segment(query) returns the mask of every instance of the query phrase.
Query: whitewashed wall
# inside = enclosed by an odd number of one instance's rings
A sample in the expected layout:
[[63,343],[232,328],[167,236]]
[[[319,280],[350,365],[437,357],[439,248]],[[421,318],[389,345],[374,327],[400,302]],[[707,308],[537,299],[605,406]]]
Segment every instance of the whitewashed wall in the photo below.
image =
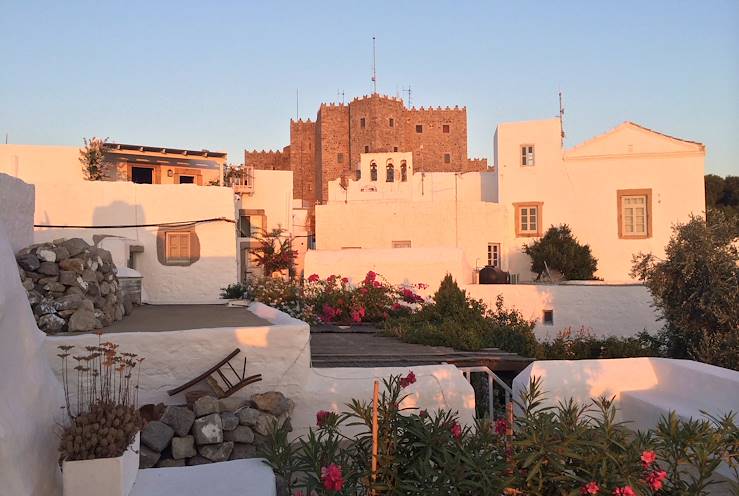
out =
[[[526,319],[536,320],[535,332],[538,339],[554,338],[559,331],[568,328],[577,331],[584,327],[596,335],[620,336],[625,337],[634,335],[642,331],[655,332],[664,325],[658,321],[659,316],[653,307],[653,299],[647,288],[642,285],[569,284],[563,285],[526,284],[512,285],[475,285],[463,286],[470,297],[483,300],[490,308],[494,308],[498,294],[503,296],[505,307],[518,309]],[[543,310],[554,310],[554,325],[543,324]]]
[[[236,348],[243,350],[234,360],[237,364],[245,356],[247,360],[247,375],[262,373],[263,381],[246,387],[236,395],[245,396],[271,390],[279,390],[296,402],[293,418],[294,435],[304,434],[309,426],[314,425],[316,412],[320,410],[339,410],[353,398],[371,399],[373,378],[387,377],[391,374],[407,374],[407,368],[350,369],[310,369],[310,335],[308,325],[272,308],[256,303],[249,308],[256,314],[270,321],[273,325],[252,327],[201,329],[165,332],[128,332],[108,336],[124,351],[134,352],[146,358],[143,364],[140,393],[140,403],[184,403],[184,393],[169,398],[166,391],[184,383],[206,370]],[[408,401],[409,406],[417,405],[421,408],[441,408],[458,410],[464,422],[471,422],[474,416],[474,394],[470,386],[456,367],[448,365],[413,367],[419,381],[408,391],[414,394]],[[73,336],[49,336],[45,345],[48,357],[59,375],[59,362],[56,356],[56,346],[62,343],[83,346],[97,343],[97,336],[92,334]]]
[[[78,225],[82,226],[151,224],[188,221],[222,217],[234,221],[234,206],[232,189],[223,187],[202,187],[194,185],[153,185],[124,182],[98,182],[82,181],[78,183],[57,183],[41,182],[36,184],[35,225]],[[153,303],[218,303],[220,288],[236,281],[236,235],[234,222],[220,222],[197,224],[196,231],[200,244],[200,259],[189,266],[165,266],[158,262],[156,239],[157,227],[130,228],[81,229],[35,228],[34,241],[41,242],[63,237],[80,237],[91,243],[94,234],[116,235],[131,239],[144,247],[144,252],[136,256],[137,269],[143,276],[143,285],[146,301]]]
[[429,290],[436,290],[445,275],[449,272],[456,280],[468,282],[474,270],[468,264],[461,249],[448,247],[432,248],[358,249],[336,250],[310,250],[306,253],[304,274],[306,278],[312,274],[317,274],[322,278],[332,275],[341,275],[349,278],[353,284],[359,283],[371,269],[393,284],[412,284],[423,283],[429,285]]
[[31,244],[33,240],[34,186],[14,177],[0,172],[0,226],[3,226],[8,237],[11,248],[15,252]]
[[50,146],[32,145],[0,144],[0,172],[17,177],[29,183],[48,182],[61,182],[66,183],[83,181],[81,165],[79,161],[80,148],[71,146]]
[[0,223],[0,461],[0,495],[32,495],[47,496],[61,494],[61,479],[57,461],[58,438],[55,424],[63,419],[60,408],[64,405],[61,385],[52,373],[43,347],[44,335],[37,327],[28,302],[26,293],[21,285],[12,249],[2,223]]

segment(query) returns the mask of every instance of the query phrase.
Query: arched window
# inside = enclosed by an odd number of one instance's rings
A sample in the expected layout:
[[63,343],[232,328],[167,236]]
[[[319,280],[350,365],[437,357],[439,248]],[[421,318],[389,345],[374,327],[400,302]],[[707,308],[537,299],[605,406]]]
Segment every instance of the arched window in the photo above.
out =
[[394,182],[394,166],[392,163],[388,163],[386,167],[386,182]]
[[407,165],[405,160],[401,161],[401,169],[400,167],[401,173],[401,181],[406,183],[407,179]]
[[373,181],[377,181],[377,165],[373,160],[370,165],[370,180]]

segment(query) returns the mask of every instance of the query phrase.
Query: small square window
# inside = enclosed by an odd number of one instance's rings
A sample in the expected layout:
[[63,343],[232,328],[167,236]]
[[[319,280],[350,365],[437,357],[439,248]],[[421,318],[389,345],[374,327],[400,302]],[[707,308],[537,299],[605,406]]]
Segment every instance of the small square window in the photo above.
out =
[[190,262],[190,231],[171,231],[166,233],[166,260],[168,263],[173,262]]
[[394,127],[394,118],[389,118],[389,127]]
[[541,232],[542,220],[541,221],[543,203],[535,202],[537,203],[528,203],[514,204],[515,210],[516,236],[521,237],[536,237],[541,236]]
[[360,128],[364,129],[366,126],[366,120],[363,116],[361,119],[360,117]]
[[446,164],[450,164],[451,160],[451,156],[449,153],[445,153],[443,157],[444,163]]
[[337,163],[343,163],[344,161],[344,154],[342,153],[337,153]]
[[365,145],[364,149],[364,153],[369,153],[369,145]]
[[554,325],[554,315],[553,310],[543,310],[543,324],[546,325]]
[[419,124],[415,125],[416,133],[422,133],[423,131],[423,125]]
[[398,152],[398,148],[396,145],[394,148],[393,146],[393,151],[396,152]]
[[532,145],[521,145],[521,166],[535,166],[535,161],[534,146]]
[[450,126],[448,124],[444,124],[442,127],[442,132],[448,134],[450,131]]

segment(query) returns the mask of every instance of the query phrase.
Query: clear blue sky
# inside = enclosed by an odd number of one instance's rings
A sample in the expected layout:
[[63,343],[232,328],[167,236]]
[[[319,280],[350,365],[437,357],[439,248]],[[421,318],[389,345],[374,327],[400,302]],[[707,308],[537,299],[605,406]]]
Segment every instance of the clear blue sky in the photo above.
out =
[[379,92],[393,95],[410,83],[414,105],[468,106],[470,155],[491,158],[494,128],[498,122],[552,117],[558,113],[557,91],[564,91],[568,147],[628,120],[680,137],[704,142],[708,146],[707,172],[739,175],[739,0],[592,1],[380,2],[249,2],[205,1],[45,2],[0,0],[0,138],[7,132],[11,143],[80,144],[84,136],[106,136],[121,142],[228,151],[232,162],[242,162],[244,148],[280,148],[289,142],[289,119],[296,114],[295,88],[300,88],[300,117],[313,119],[320,102],[337,100],[337,90],[344,90],[347,99],[371,92],[371,36],[377,36]]

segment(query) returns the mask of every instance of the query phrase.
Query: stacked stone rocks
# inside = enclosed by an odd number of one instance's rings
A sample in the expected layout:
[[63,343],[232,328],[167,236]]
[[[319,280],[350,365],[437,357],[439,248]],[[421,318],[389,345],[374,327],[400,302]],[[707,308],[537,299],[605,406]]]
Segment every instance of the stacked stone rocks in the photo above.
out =
[[45,332],[52,333],[68,331],[88,331],[108,326],[131,312],[134,307],[122,291],[116,275],[117,271],[109,251],[90,245],[80,237],[32,245],[19,251],[16,257],[22,284],[26,290],[38,327]]
[[275,426],[281,427],[286,424],[290,430],[290,417],[295,404],[279,392],[273,391],[254,395],[249,399],[233,397],[218,399],[211,396],[201,396],[188,406],[167,406],[159,419],[148,422],[141,432],[140,468],[190,466],[231,460],[257,457],[257,445],[265,443],[266,437]]

